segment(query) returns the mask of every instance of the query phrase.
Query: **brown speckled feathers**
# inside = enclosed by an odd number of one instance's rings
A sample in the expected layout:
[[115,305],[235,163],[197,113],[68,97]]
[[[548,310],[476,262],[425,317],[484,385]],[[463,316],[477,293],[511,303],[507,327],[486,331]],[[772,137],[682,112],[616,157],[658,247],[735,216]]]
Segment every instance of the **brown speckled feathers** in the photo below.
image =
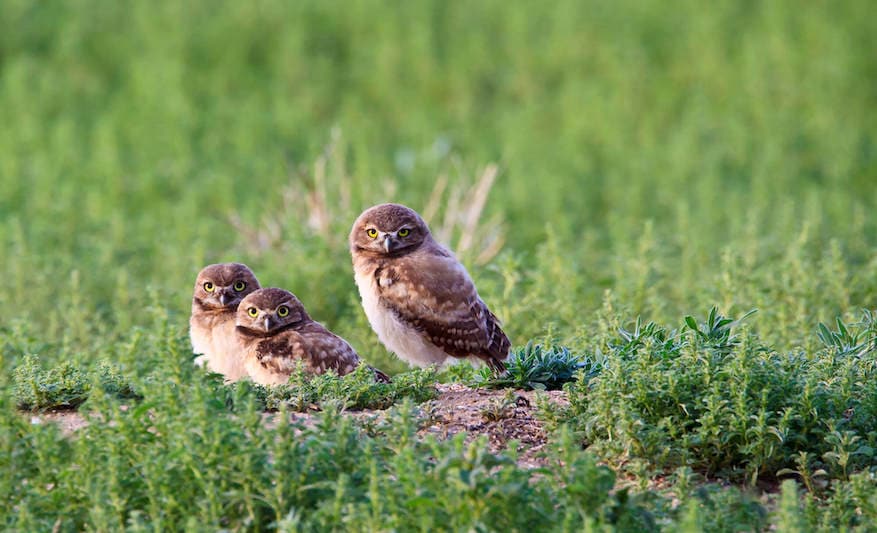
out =
[[497,371],[503,371],[510,344],[496,317],[480,298],[472,281],[462,264],[446,249],[434,241],[425,222],[411,209],[395,204],[383,204],[366,210],[354,224],[349,237],[356,281],[369,322],[383,343],[400,357],[415,365],[443,364],[447,358],[477,358]]
[[285,383],[297,365],[301,364],[308,373],[321,374],[330,369],[341,375],[352,372],[359,363],[359,357],[347,342],[311,319],[299,301],[293,294],[281,289],[270,288],[256,291],[242,301],[237,314],[237,334],[244,358],[244,365],[251,378],[258,383],[267,384]]

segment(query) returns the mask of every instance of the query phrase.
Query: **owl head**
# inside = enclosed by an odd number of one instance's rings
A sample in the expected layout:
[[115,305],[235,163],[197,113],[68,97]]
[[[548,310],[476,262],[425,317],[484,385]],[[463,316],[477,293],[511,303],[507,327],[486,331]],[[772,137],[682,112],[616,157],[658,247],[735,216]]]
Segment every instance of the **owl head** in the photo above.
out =
[[204,309],[228,310],[234,310],[245,296],[260,288],[259,282],[252,271],[246,265],[238,263],[224,263],[209,265],[202,269],[197,276],[194,290],[193,303]]
[[236,318],[236,326],[240,329],[259,335],[270,335],[310,319],[302,304],[294,294],[283,289],[275,288],[263,288],[253,292],[243,299],[238,307]]
[[349,238],[350,247],[352,252],[362,252],[377,255],[399,255],[412,251],[421,245],[430,235],[429,228],[417,212],[403,205],[387,203],[375,206],[368,209],[361,214],[354,223]]

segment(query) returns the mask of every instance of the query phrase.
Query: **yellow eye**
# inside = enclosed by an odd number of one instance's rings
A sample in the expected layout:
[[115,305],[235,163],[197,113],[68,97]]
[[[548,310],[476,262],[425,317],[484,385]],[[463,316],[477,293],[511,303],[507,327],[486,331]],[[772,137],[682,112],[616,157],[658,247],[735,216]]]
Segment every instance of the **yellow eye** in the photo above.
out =
[[236,292],[241,292],[246,289],[247,284],[243,281],[238,281],[234,283],[233,287]]
[[399,237],[405,237],[409,235],[410,231],[409,229],[405,228],[401,229],[397,233]]
[[277,315],[280,317],[286,317],[289,313],[289,308],[285,306],[279,306],[277,309]]
[[376,229],[372,228],[369,229],[365,231],[370,238],[374,239],[378,236],[378,232]]
[[254,318],[258,316],[258,310],[254,307],[250,307],[247,311],[247,312],[249,316]]
[[211,281],[210,283],[209,281],[204,283],[203,287],[206,292],[212,292],[215,290],[215,286]]

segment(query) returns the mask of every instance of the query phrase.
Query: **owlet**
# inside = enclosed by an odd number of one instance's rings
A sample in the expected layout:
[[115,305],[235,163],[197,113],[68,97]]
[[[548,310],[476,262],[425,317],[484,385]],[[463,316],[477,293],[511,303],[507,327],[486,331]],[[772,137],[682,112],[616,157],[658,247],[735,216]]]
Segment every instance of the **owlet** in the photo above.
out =
[[412,209],[396,204],[381,204],[368,209],[357,218],[348,237],[356,281],[367,318],[383,344],[403,360],[418,366],[441,365],[450,358],[480,360],[498,373],[505,369],[504,361],[509,353],[510,341],[501,328],[498,320],[481,299],[467,271],[452,253],[434,240],[424,220]]
[[210,264],[200,271],[195,282],[190,321],[190,335],[193,351],[202,355],[196,359],[196,364],[201,365],[206,364],[210,370],[222,374],[229,380],[234,381],[246,376],[235,331],[235,318],[238,305],[245,296],[260,288],[259,283],[252,271],[245,264],[235,263]]
[[332,368],[339,375],[349,374],[359,365],[360,359],[352,347],[342,338],[332,333],[319,323],[312,320],[297,297],[288,291],[277,288],[265,288],[256,291],[246,297],[239,306],[236,319],[236,333],[247,373],[255,382],[266,385],[286,383],[298,364],[303,364],[305,371],[314,374],[321,374]]

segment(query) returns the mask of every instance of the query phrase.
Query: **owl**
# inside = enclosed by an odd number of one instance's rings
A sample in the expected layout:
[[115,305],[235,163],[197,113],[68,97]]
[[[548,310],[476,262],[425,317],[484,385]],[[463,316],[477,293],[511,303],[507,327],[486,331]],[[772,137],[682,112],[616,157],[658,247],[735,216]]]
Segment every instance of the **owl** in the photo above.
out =
[[244,264],[236,263],[210,264],[200,271],[195,282],[190,321],[190,335],[193,351],[202,355],[196,359],[196,364],[201,365],[206,364],[210,370],[222,374],[229,380],[234,381],[246,376],[235,331],[235,320],[237,308],[243,298],[261,287],[253,272]]
[[321,374],[331,369],[339,375],[349,374],[359,365],[360,359],[352,347],[343,339],[332,333],[319,323],[312,320],[297,297],[288,291],[277,288],[264,288],[249,294],[239,305],[236,318],[236,334],[243,358],[243,366],[253,381],[264,385],[285,384],[299,362],[303,364],[305,371],[314,374]]
[[510,343],[498,320],[481,299],[467,271],[452,253],[434,240],[424,220],[412,209],[396,204],[383,204],[369,208],[360,215],[353,225],[349,238],[355,278],[367,318],[383,344],[402,359],[415,366],[441,365],[451,358],[484,362],[497,373],[504,371]]

